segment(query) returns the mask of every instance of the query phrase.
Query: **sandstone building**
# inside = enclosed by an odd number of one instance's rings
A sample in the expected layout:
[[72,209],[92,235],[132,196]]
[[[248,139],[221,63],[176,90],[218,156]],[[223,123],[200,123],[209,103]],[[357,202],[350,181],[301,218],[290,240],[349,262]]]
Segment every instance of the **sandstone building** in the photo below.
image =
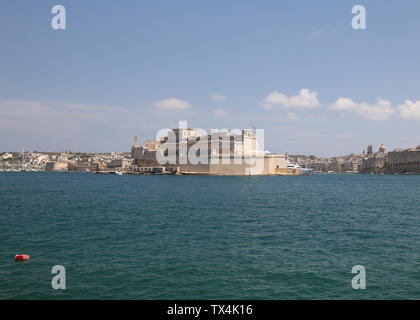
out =
[[217,132],[205,135],[197,129],[181,128],[170,131],[167,136],[159,140],[147,140],[145,146],[140,146],[136,136],[131,151],[133,161],[133,170],[140,172],[175,172],[181,174],[237,175],[271,175],[280,174],[287,166],[286,155],[278,154],[273,154],[260,150],[258,143],[257,135],[249,129],[243,130]]

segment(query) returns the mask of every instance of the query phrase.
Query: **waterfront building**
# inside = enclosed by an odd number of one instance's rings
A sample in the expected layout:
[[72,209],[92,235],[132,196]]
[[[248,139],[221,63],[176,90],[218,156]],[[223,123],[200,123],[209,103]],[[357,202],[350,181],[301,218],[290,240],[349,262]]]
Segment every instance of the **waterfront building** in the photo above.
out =
[[[150,172],[150,168],[161,168],[165,171],[188,174],[233,175],[269,175],[282,174],[287,167],[286,155],[274,154],[260,150],[256,134],[250,129],[233,131],[229,130],[203,135],[197,129],[174,129],[160,141],[148,140],[143,148],[139,145],[136,137],[131,152],[133,160],[133,171],[140,172]],[[168,157],[169,150],[173,151],[175,158],[165,163],[158,163],[158,157]],[[200,157],[200,152],[204,152],[199,162],[191,161],[190,156],[195,151],[195,156]]]
[[87,172],[97,172],[99,169],[99,167],[98,163],[93,162],[88,160],[89,161],[83,160],[78,160],[75,162],[68,162],[68,171]]
[[418,147],[405,150],[395,150],[388,153],[388,157],[389,163],[388,169],[389,173],[420,173],[420,146],[416,146]]
[[46,162],[44,169],[46,171],[67,171],[68,169],[68,163],[64,162]]
[[127,170],[132,164],[132,159],[122,158],[120,159],[114,159],[107,163],[106,166],[107,169],[111,169],[120,168],[123,170]]
[[368,145],[368,151],[364,158],[362,159],[361,172],[366,173],[383,173],[387,171],[388,163],[388,153],[386,153],[386,147],[382,144],[377,153],[373,153],[373,149],[372,145]]

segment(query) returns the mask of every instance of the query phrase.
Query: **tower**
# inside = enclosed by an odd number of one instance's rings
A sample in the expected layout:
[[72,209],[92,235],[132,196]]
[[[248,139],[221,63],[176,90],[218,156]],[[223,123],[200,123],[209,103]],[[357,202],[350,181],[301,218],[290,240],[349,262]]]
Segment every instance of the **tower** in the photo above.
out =
[[367,154],[369,155],[373,154],[373,146],[371,145],[370,144],[367,148]]
[[386,146],[385,148],[384,144],[382,144],[379,149],[379,152],[382,153],[386,153]]
[[134,159],[139,159],[142,154],[142,149],[143,148],[139,147],[138,141],[138,138],[139,137],[135,136],[133,145],[131,149],[131,157]]

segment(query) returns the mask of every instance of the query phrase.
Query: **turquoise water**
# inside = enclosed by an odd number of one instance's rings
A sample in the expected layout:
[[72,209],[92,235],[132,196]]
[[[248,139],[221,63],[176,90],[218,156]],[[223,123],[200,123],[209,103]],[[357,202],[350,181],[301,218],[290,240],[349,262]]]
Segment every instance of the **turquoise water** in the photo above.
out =
[[[197,176],[121,176],[72,173],[0,173],[0,299],[397,299],[420,298],[420,176],[320,175],[305,177],[219,177]],[[51,284],[53,265],[63,265],[66,269],[66,290],[52,290]],[[359,264],[366,268],[366,290],[354,290],[351,285],[352,267]],[[29,253],[32,259],[27,263],[14,263],[14,254]]]

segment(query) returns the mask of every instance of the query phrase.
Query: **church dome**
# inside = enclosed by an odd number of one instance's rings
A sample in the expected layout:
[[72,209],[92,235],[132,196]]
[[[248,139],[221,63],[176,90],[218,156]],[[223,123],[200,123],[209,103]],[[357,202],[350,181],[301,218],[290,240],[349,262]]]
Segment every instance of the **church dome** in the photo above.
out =
[[385,148],[384,144],[382,144],[379,149],[380,154],[381,153],[385,153],[386,151],[386,146]]

